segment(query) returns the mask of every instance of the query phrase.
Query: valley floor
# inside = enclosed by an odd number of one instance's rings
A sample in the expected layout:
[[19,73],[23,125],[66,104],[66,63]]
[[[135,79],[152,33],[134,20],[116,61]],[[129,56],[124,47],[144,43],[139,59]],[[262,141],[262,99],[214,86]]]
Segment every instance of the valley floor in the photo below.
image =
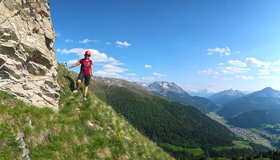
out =
[[258,129],[248,129],[237,127],[230,125],[227,124],[227,121],[215,113],[211,112],[207,114],[207,115],[214,120],[215,120],[226,126],[228,128],[237,136],[247,141],[261,145],[262,145],[270,149],[275,149],[277,148],[273,146],[268,138],[265,138],[267,137],[263,135],[272,136],[266,132],[263,131]]

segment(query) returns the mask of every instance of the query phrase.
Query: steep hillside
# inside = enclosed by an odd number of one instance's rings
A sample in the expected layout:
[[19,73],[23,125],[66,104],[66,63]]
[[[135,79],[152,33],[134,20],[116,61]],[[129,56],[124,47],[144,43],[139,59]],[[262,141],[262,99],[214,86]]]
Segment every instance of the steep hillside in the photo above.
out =
[[214,121],[195,108],[171,101],[168,100],[144,91],[140,88],[131,88],[133,83],[122,80],[116,80],[118,81],[113,83],[114,79],[96,77],[93,83],[93,89],[97,96],[101,98],[113,107],[116,111],[124,116],[132,124],[151,139],[161,145],[166,150],[178,157],[190,157],[196,153],[201,155],[215,146],[224,146],[231,145],[234,138],[231,132],[225,127],[215,121]]
[[69,91],[74,84],[72,77],[63,67],[60,67],[58,83],[61,85],[61,97],[58,111],[56,112],[47,107],[40,108],[29,105],[4,92],[0,92],[0,159],[21,159],[21,157],[25,159],[109,159],[116,160],[139,159],[174,159],[164,152],[152,142],[142,135],[133,127],[120,115],[113,110],[112,108],[101,101],[90,92],[89,95],[89,102],[81,102],[81,93],[74,95]]
[[267,124],[275,125],[280,123],[280,110],[266,110],[268,111],[260,110],[253,110],[255,111],[250,111],[232,118],[228,120],[229,124],[240,127],[245,128],[260,128],[262,125]]
[[192,98],[195,102],[195,104],[194,104],[196,107],[197,108],[201,111],[205,113],[214,112],[215,112],[221,108],[214,103],[206,98],[201,97],[197,96],[193,96]]

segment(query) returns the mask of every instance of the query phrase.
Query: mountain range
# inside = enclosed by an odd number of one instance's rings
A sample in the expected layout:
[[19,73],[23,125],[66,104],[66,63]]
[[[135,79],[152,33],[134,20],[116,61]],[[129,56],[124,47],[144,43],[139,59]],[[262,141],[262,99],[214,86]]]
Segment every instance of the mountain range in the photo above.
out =
[[[280,123],[280,116],[276,113],[279,113],[280,109],[280,91],[275,90],[269,87],[263,89],[263,90],[250,93],[232,89],[226,90],[216,93],[209,97],[209,99],[203,97],[195,96],[190,95],[179,86],[177,84],[170,82],[160,81],[149,83],[138,83],[134,82],[125,84],[119,82],[120,80],[115,79],[113,84],[120,86],[128,86],[134,89],[141,90],[141,92],[150,93],[163,97],[167,100],[171,100],[185,105],[194,107],[205,113],[217,111],[217,114],[223,117],[227,120],[229,124],[239,127],[250,128],[259,127],[263,124],[273,124]],[[118,83],[115,81],[119,81]]]
[[210,100],[220,106],[223,106],[227,103],[239,98],[243,97],[246,94],[238,90],[229,89],[231,90],[229,90],[221,91],[221,92],[214,94],[209,97],[209,101]]
[[272,145],[279,148],[280,146],[279,129],[280,131],[280,91],[275,90],[269,87],[267,87],[260,91],[257,91],[234,100],[226,104],[221,110],[216,113],[222,116],[227,120],[228,124],[238,127],[250,129],[263,137],[270,141]]
[[257,110],[262,110],[266,111],[276,109],[280,109],[280,91],[275,90],[269,87],[267,88],[262,89],[264,90],[254,92],[250,94],[234,100],[229,103],[222,108],[218,113],[219,115],[223,116],[228,119],[236,117],[241,115],[247,112],[249,112]]
[[139,84],[143,87],[148,90],[152,93],[157,95],[165,97],[172,100],[183,104],[192,106],[196,108],[205,113],[206,113],[219,110],[220,107],[218,106],[214,103],[206,98],[203,97],[193,96],[190,95],[179,86],[177,84],[168,82],[160,81],[156,81],[158,82],[148,83],[137,83]]
[[159,82],[147,83],[137,83],[147,90],[152,93],[186,105],[192,106],[196,108],[205,113],[217,111],[217,115],[218,114],[226,119],[230,125],[233,125],[238,127],[251,128],[259,127],[263,124],[275,124],[280,123],[280,116],[276,113],[279,113],[280,109],[280,91],[275,90],[269,87],[263,89],[263,90],[250,93],[232,89],[226,90],[216,93],[209,97],[209,99],[203,97],[195,96],[190,96],[189,94],[176,84],[162,81]]
[[[193,149],[202,151],[202,153],[209,152],[214,146],[231,146],[232,142],[235,138],[231,132],[226,127],[211,119],[196,108],[176,102],[172,100],[154,94],[141,85],[131,82],[123,80],[108,78],[96,77],[93,82],[93,90],[97,97],[98,97],[112,106],[115,111],[122,115],[134,126],[145,135],[155,142],[164,149],[176,157],[188,157],[189,154],[187,149]],[[178,94],[185,94],[185,92],[176,85],[171,83],[166,83],[162,82],[160,86],[156,84],[151,84],[150,87],[154,91],[162,91],[160,92],[169,94],[170,91],[166,92],[166,89],[170,90]],[[184,152],[179,150],[185,150]]]
[[262,89],[264,90],[253,92],[247,92],[231,89],[222,91],[218,93],[211,95],[208,99],[206,98],[195,96],[191,96],[180,87],[174,83],[164,82],[155,82],[147,84],[140,84],[152,93],[169,99],[180,103],[192,106],[196,108],[205,113],[211,112],[215,112],[226,119],[229,125],[232,125],[237,127],[261,130],[256,132],[265,138],[266,138],[275,146],[280,146],[280,138],[274,138],[279,132],[278,124],[280,123],[280,101],[279,99],[280,95],[280,91],[275,90],[269,87]]
[[192,96],[197,96],[207,98],[216,93],[216,92],[208,90],[209,89],[204,89],[196,91],[192,90],[187,90],[188,93]]

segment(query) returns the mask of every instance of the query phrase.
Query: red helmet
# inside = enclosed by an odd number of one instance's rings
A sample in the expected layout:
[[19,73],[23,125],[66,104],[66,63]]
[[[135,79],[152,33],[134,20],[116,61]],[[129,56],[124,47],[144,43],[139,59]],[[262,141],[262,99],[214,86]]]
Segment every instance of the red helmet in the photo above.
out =
[[91,56],[91,51],[90,50],[86,50],[85,53],[85,55],[87,55]]

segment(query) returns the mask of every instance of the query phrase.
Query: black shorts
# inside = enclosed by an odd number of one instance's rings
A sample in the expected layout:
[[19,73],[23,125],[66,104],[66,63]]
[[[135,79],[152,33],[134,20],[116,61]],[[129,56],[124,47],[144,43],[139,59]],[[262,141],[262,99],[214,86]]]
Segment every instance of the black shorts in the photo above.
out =
[[82,80],[85,79],[85,85],[89,85],[90,79],[91,79],[91,75],[89,74],[85,74],[82,72],[80,72],[78,78],[78,80],[84,81]]

